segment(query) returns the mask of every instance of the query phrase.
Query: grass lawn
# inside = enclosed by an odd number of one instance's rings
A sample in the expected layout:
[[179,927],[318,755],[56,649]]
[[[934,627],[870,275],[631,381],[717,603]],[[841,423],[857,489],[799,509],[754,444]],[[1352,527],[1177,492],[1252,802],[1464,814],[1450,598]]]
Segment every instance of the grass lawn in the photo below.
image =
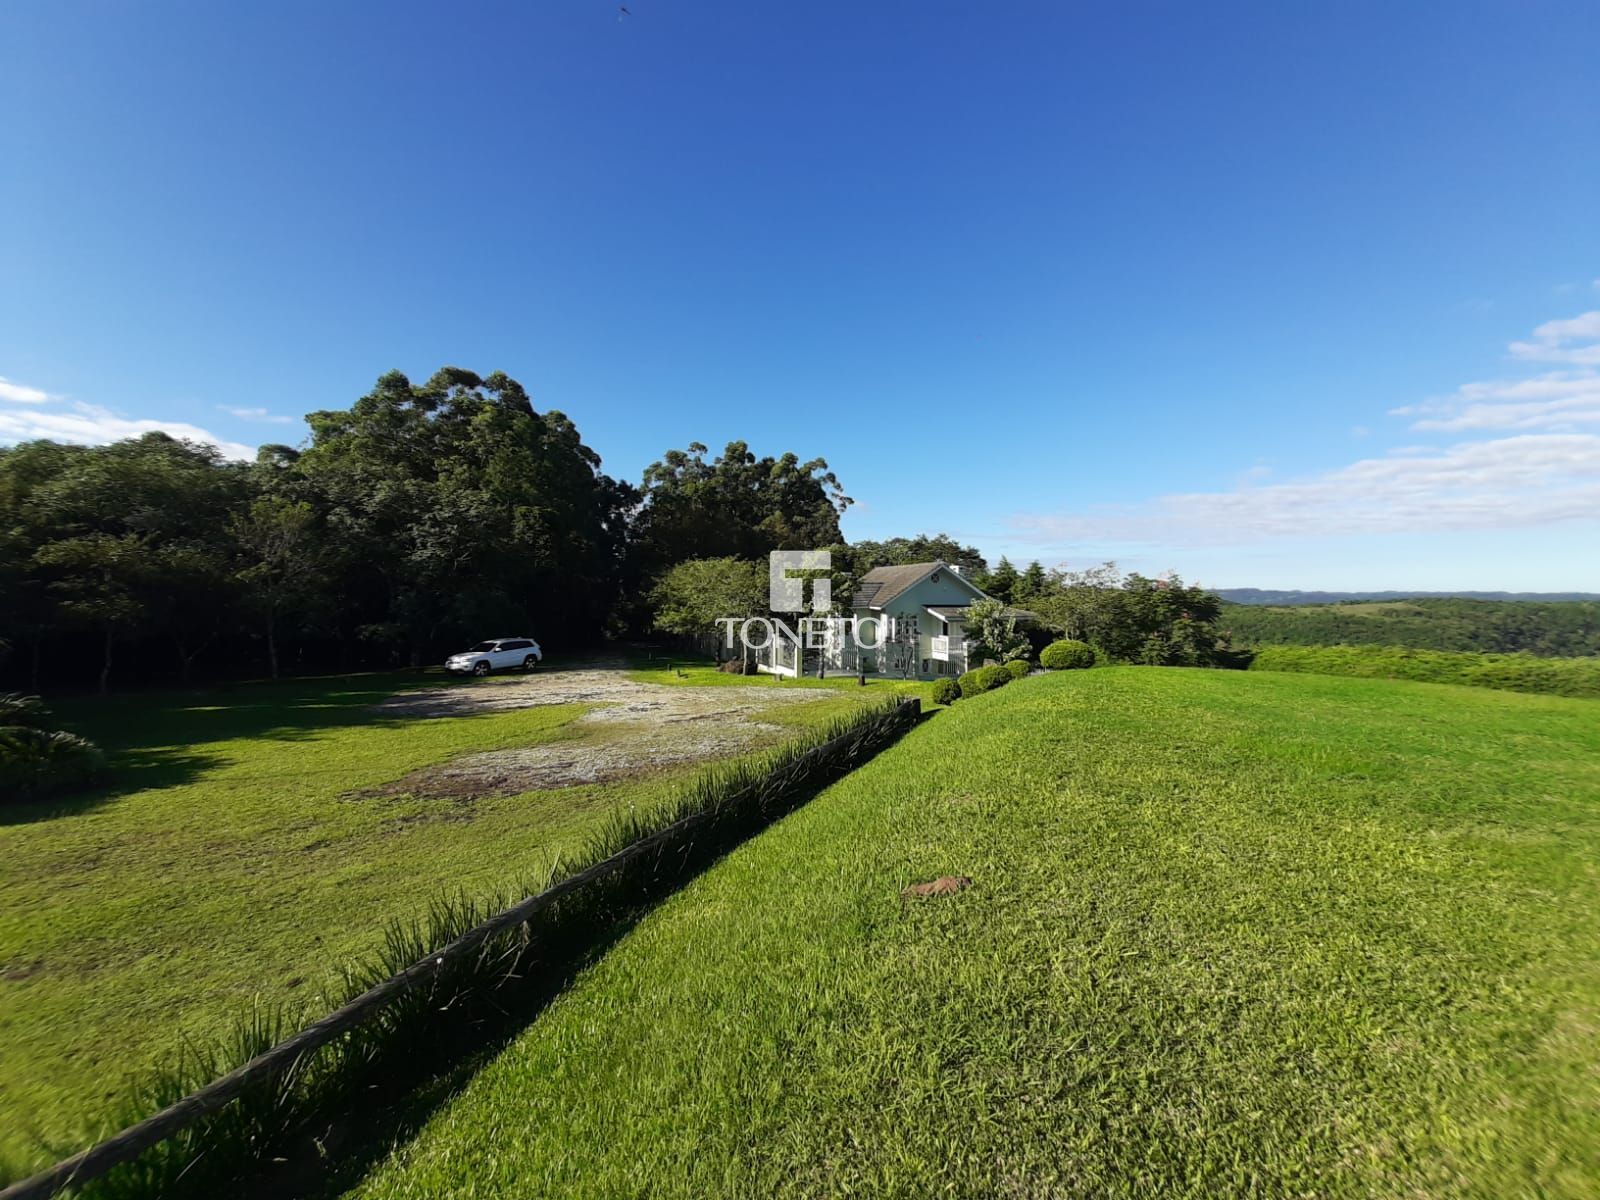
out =
[[[114,1116],[129,1080],[190,1038],[208,1045],[256,1001],[321,1011],[323,990],[337,985],[339,966],[380,946],[387,922],[418,916],[442,890],[491,895],[542,877],[558,853],[577,848],[617,806],[655,804],[694,771],[693,765],[614,782],[472,800],[348,796],[466,752],[616,736],[606,728],[572,728],[584,706],[559,705],[454,717],[409,719],[373,712],[373,705],[399,688],[442,681],[398,674],[250,685],[208,693],[165,693],[54,705],[62,720],[111,751],[116,771],[108,788],[68,803],[0,807],[0,1179],[48,1161],[42,1138],[55,1150],[80,1148]],[[858,701],[833,693],[761,717],[791,727],[820,722]]]
[[[587,1196],[1595,1196],[1600,1181],[1600,702],[1415,683],[1268,673],[1118,668],[1038,676],[958,704],[719,864],[646,919],[357,1189],[363,1198]],[[971,875],[974,887],[951,897],[902,903],[901,887],[946,873]]]

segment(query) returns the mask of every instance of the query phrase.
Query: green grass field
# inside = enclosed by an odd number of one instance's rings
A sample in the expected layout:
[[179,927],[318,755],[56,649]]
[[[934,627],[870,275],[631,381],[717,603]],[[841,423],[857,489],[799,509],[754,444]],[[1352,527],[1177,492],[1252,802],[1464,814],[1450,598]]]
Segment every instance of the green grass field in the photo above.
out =
[[1392,646],[1356,645],[1297,646],[1269,645],[1255,650],[1250,670],[1314,673],[1444,683],[1567,696],[1600,697],[1600,657],[1572,658],[1543,658],[1525,654],[1502,654],[1422,650]]
[[[1600,1176],[1600,703],[1457,687],[1292,674],[1116,668],[1039,676],[958,704],[726,859],[647,918],[358,1188],[360,1197],[709,1196],[1594,1196]],[[902,903],[900,888],[942,874],[971,875],[973,888],[946,898]]]
[[[0,1177],[20,1174],[109,1130],[131,1080],[190,1040],[208,1047],[255,1004],[323,1012],[325,990],[337,990],[340,966],[376,950],[390,921],[415,919],[441,891],[495,896],[524,881],[539,881],[559,854],[577,849],[620,805],[647,807],[664,799],[696,769],[686,766],[610,783],[471,800],[348,796],[466,752],[605,737],[606,730],[572,728],[583,706],[563,705],[449,718],[401,719],[374,712],[372,705],[400,688],[442,681],[397,675],[240,686],[211,693],[163,693],[55,705],[63,722],[101,742],[113,756],[114,776],[101,791],[68,802],[0,807]],[[818,724],[864,698],[842,689],[761,716],[795,729]]]

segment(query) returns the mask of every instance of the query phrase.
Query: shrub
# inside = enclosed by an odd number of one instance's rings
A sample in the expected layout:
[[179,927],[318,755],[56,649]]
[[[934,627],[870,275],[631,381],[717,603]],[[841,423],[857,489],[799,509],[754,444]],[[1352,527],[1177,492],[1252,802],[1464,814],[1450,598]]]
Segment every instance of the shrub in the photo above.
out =
[[997,688],[1008,684],[1012,679],[1011,673],[1002,665],[990,664],[980,669],[980,675],[987,679],[989,689]]
[[1012,676],[1004,667],[997,665],[990,665],[967,672],[959,677],[958,683],[961,697],[966,698],[1003,686],[1011,680]]
[[1015,614],[1006,604],[998,600],[982,600],[972,603],[965,616],[965,632],[970,657],[978,659],[992,658],[1002,662],[1012,658],[1025,656],[1030,651],[1026,635],[1019,631]]
[[1013,679],[1019,679],[1027,675],[1031,669],[1031,665],[1026,659],[1019,658],[1010,660],[1003,664],[1003,668],[1008,672]]
[[83,786],[99,774],[104,762],[103,754],[90,742],[73,734],[43,730],[21,725],[0,727],[0,795],[21,800],[33,799]]
[[933,688],[932,697],[934,703],[947,706],[953,704],[961,695],[960,685],[955,678],[946,677],[937,680]]
[[23,726],[39,729],[45,727],[48,710],[38,696],[14,692],[0,693],[0,727]]
[[1078,669],[1093,667],[1095,660],[1095,652],[1087,643],[1071,639],[1064,639],[1050,643],[1040,654],[1041,665],[1051,670]]

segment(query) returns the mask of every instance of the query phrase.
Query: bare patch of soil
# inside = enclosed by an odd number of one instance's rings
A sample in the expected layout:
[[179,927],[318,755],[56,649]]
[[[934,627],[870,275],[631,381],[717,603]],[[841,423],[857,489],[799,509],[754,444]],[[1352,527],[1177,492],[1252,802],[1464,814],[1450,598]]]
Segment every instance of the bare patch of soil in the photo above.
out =
[[818,696],[805,690],[762,687],[676,687],[632,681],[620,667],[600,666],[402,693],[379,704],[380,711],[414,717],[454,716],[543,705],[586,704],[596,706],[568,727],[574,737],[549,744],[469,754],[413,773],[380,788],[361,793],[361,797],[407,795],[467,799],[604,782],[656,768],[725,757],[777,743],[785,732],[782,726],[756,720],[753,715],[779,705],[816,700]]

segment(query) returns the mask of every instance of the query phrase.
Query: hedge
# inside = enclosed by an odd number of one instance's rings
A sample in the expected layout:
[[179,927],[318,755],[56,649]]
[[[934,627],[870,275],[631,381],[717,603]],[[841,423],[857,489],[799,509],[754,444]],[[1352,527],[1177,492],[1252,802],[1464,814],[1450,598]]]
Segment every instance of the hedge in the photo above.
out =
[[1380,645],[1264,646],[1256,651],[1247,669],[1252,670],[1327,674],[1360,677],[1402,679],[1578,697],[1600,697],[1600,658],[1546,658],[1529,655],[1420,650]]
[[990,665],[969,671],[959,677],[959,687],[962,698],[968,698],[1003,686],[1011,681],[1012,675],[1004,666]]

